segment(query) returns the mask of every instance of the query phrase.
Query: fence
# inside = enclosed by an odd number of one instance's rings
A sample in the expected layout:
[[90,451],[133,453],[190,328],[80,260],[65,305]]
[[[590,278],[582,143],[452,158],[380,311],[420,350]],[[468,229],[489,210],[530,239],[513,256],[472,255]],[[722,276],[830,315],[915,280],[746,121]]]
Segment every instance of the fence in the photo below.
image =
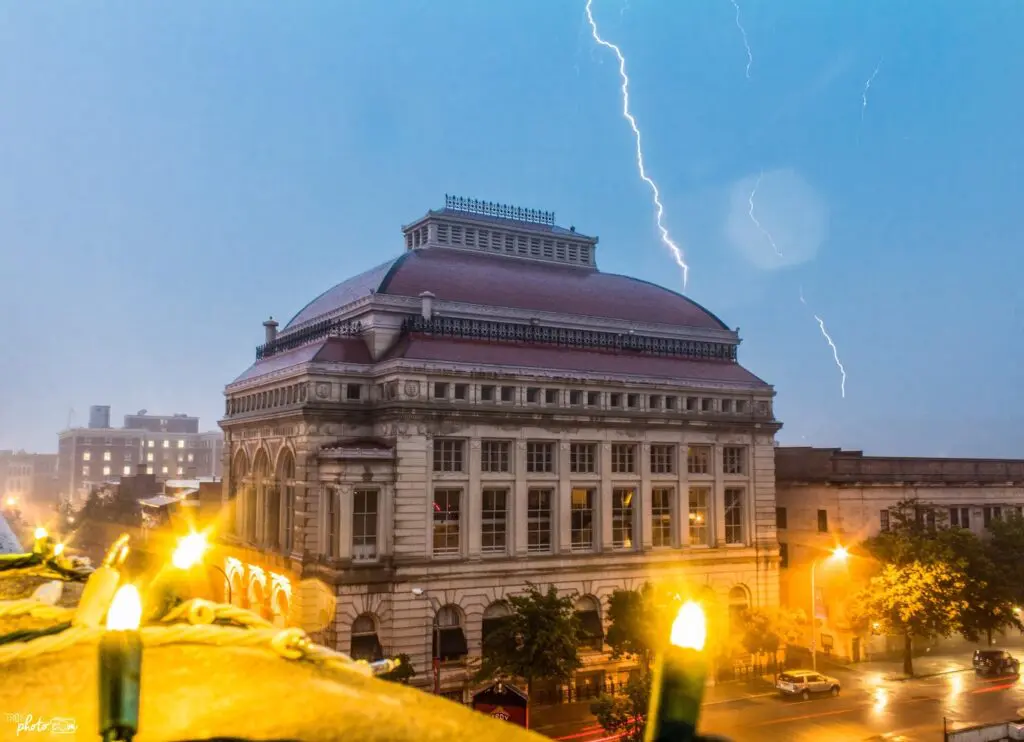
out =
[[956,730],[950,730],[946,719],[943,720],[945,742],[1002,742],[1006,740],[1024,740],[1024,722],[1016,721],[1003,722],[992,724],[967,727]]

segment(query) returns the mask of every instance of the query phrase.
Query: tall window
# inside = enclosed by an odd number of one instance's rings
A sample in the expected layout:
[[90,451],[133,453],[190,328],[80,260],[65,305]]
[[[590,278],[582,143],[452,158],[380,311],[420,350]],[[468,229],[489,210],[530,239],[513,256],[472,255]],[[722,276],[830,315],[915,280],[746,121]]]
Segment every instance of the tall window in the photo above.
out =
[[613,444],[611,448],[611,469],[613,473],[636,473],[636,446],[633,444]]
[[817,527],[819,532],[824,533],[828,533],[828,515],[827,510],[819,509],[817,512]]
[[282,544],[283,550],[287,553],[291,551],[294,543],[294,517],[296,502],[295,473],[295,458],[291,451],[287,449],[281,454],[279,465],[279,486],[282,492],[281,511],[281,522]]
[[325,553],[327,557],[333,558],[338,556],[338,549],[339,537],[338,533],[339,505],[338,501],[339,497],[338,491],[332,487],[328,487],[326,493],[326,538]]
[[593,536],[594,490],[586,488],[573,488],[571,492],[571,549],[576,550],[592,550],[594,543]]
[[377,555],[378,505],[378,491],[374,489],[360,488],[353,491],[353,521],[352,530],[353,560],[358,561],[367,561],[375,559]]
[[260,449],[255,458],[253,468],[253,488],[246,510],[246,529],[245,538],[251,543],[255,543],[257,538],[257,504],[266,502],[267,487],[272,485],[270,474],[271,468],[269,459],[265,450]]
[[709,513],[708,505],[710,497],[710,489],[706,487],[689,487],[689,533],[691,545],[710,545],[708,525]]
[[526,455],[526,468],[528,473],[553,473],[554,469],[554,442],[527,442]]
[[652,544],[656,547],[672,546],[672,497],[674,490],[669,487],[654,487],[652,491],[651,505],[652,509]]
[[481,471],[491,473],[502,473],[510,471],[510,445],[509,441],[485,440],[481,444]]
[[724,492],[724,505],[725,539],[726,544],[744,544],[744,530],[743,526],[744,514],[744,488],[726,488]]
[[434,490],[433,507],[433,554],[438,555],[447,555],[458,554],[460,546],[460,500],[461,490],[453,488],[444,488]]
[[596,473],[596,444],[590,443],[572,443],[570,446],[570,473]]
[[451,439],[438,439],[434,441],[433,458],[433,472],[464,472],[464,441]]
[[688,472],[691,474],[710,474],[711,447],[703,445],[688,446],[687,459]]
[[880,520],[880,531],[884,533],[890,531],[890,514],[888,509],[882,509],[879,514]]
[[780,569],[787,569],[789,566],[789,562],[788,543],[780,542],[779,545]]
[[951,527],[970,529],[970,507],[955,507],[949,509],[949,523]]
[[776,507],[776,528],[784,530],[788,528],[788,519],[786,507]]
[[675,473],[675,446],[668,444],[652,444],[650,448],[650,468],[652,474],[671,474]]
[[481,552],[486,553],[505,553],[507,548],[507,489],[489,489],[482,490],[481,529]]
[[527,535],[528,539],[527,551],[534,553],[545,553],[550,552],[552,547],[551,528],[552,506],[552,489],[531,488],[528,492],[527,515]]
[[747,474],[746,458],[747,450],[745,446],[727,446],[723,448],[723,470],[724,474],[739,475]]
[[631,488],[616,488],[612,490],[612,540],[614,548],[631,549],[634,544],[634,508],[635,490]]

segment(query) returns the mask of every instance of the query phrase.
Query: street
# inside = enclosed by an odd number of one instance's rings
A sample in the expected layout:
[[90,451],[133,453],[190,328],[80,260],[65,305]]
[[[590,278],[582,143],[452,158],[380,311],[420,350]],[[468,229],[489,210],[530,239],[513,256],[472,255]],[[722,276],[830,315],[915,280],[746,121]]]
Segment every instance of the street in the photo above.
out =
[[[738,742],[760,742],[774,740],[849,742],[871,740],[899,740],[903,742],[941,741],[944,716],[952,728],[1013,718],[1024,705],[1024,681],[1016,677],[977,679],[973,672],[961,670],[928,678],[905,681],[885,680],[881,674],[855,674],[851,677],[840,676],[845,688],[839,697],[822,697],[806,701],[782,698],[767,688],[741,697],[706,703],[701,722],[701,732],[724,735]],[[594,742],[611,739],[592,720],[548,729],[537,727],[538,732],[568,742]]]

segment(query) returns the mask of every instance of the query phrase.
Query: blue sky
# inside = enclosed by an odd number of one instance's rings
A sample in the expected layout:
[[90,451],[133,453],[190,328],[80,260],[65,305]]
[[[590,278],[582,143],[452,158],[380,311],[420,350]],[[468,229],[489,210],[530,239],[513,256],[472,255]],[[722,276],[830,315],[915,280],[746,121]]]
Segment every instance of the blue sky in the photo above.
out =
[[[0,367],[0,448],[55,450],[57,429],[86,421],[88,404],[111,404],[116,418],[139,409],[198,414],[211,429],[222,410],[222,387],[250,364],[267,314],[286,319],[327,286],[402,251],[400,225],[441,204],[445,192],[555,210],[561,223],[600,237],[599,266],[680,288],[679,272],[657,236],[649,192],[637,175],[630,131],[622,118],[616,60],[590,39],[581,1],[234,2],[182,1],[154,8],[127,1],[0,4],[0,303],[6,337]],[[754,61],[750,70],[731,0],[593,0],[600,31],[624,50],[650,171],[662,188],[668,226],[692,265],[687,293],[742,331],[741,362],[777,387],[783,443],[837,445],[890,455],[1024,456],[1024,414],[1019,390],[1024,314],[1018,291],[1024,266],[1021,168],[1024,67],[1017,49],[1024,5],[1013,0],[912,3],[739,0]],[[842,399],[839,374],[811,311],[825,319],[849,375]],[[748,218],[747,196],[760,174],[755,213],[786,259],[779,258]],[[862,89],[881,61],[863,108]]]

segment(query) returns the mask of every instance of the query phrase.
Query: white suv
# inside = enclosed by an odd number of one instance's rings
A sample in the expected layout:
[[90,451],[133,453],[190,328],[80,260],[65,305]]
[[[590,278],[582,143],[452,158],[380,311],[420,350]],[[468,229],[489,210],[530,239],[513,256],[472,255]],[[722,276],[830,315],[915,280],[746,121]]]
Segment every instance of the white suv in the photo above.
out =
[[805,700],[809,699],[812,694],[823,694],[827,693],[837,697],[840,691],[840,684],[838,680],[810,670],[792,670],[779,675],[776,686],[780,693],[787,696],[799,696]]

